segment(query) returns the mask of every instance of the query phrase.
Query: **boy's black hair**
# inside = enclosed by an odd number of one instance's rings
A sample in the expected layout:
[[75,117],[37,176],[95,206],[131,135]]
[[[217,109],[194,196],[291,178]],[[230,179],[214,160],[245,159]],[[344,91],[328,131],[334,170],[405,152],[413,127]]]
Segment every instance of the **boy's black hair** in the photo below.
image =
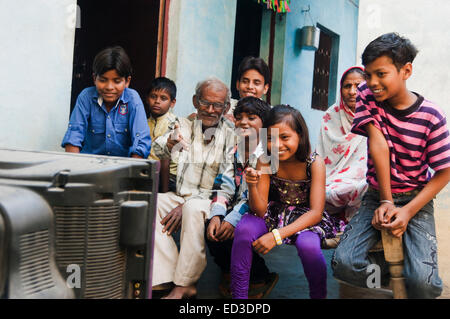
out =
[[259,117],[264,124],[271,108],[271,106],[266,102],[258,98],[252,96],[248,96],[243,98],[238,101],[236,106],[233,112],[234,117],[242,113],[253,114]]
[[264,78],[264,84],[268,84],[270,80],[270,70],[268,66],[265,61],[261,58],[260,57],[246,56],[241,62],[238,68],[238,71],[237,78],[239,82],[246,71],[254,69],[255,70],[261,74]]
[[93,63],[93,72],[95,76],[99,76],[111,70],[116,70],[119,76],[127,78],[132,75],[132,69],[130,60],[127,54],[123,48],[119,46],[115,46],[106,48],[99,52],[95,57]]
[[365,66],[382,56],[386,56],[392,59],[393,63],[398,70],[408,62],[412,63],[415,57],[418,52],[417,48],[413,45],[409,39],[400,36],[398,33],[393,32],[384,34],[369,43],[362,54],[362,64]]
[[[277,105],[272,108],[267,116],[267,118],[263,125],[264,128],[269,128],[269,127],[282,122],[287,123],[292,129],[296,131],[299,136],[300,140],[297,151],[295,155],[298,160],[302,162],[306,161],[310,155],[311,151],[311,145],[309,139],[309,135],[308,128],[304,119],[300,112],[296,109],[288,105]],[[267,141],[262,140],[265,148],[267,149]]]
[[176,99],[176,95],[177,91],[176,84],[171,79],[164,77],[158,77],[153,80],[150,85],[146,92],[147,97],[153,90],[157,91],[162,90],[166,91],[170,96],[171,100],[172,100]]

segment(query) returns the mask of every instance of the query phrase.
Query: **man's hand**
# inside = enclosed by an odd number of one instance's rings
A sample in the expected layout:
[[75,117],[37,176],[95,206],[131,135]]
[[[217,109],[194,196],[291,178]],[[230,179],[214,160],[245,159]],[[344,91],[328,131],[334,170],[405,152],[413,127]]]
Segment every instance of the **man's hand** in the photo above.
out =
[[277,245],[274,237],[272,233],[270,232],[262,236],[252,243],[252,245],[257,252],[264,255],[266,254]]
[[176,149],[180,151],[185,150],[189,150],[189,144],[183,137],[180,132],[178,123],[175,123],[174,129],[174,133],[170,134],[167,140],[167,146],[170,152],[171,152],[174,146],[178,144],[178,146]]
[[162,219],[161,223],[164,227],[162,231],[163,233],[167,231],[167,235],[169,236],[180,229],[181,225],[182,213],[182,209],[183,205],[181,204],[171,211],[167,216]]
[[390,230],[393,235],[397,237],[401,237],[406,230],[409,222],[412,217],[411,213],[404,207],[396,208],[385,215],[385,219],[389,222],[382,223],[381,226],[386,229]]
[[245,169],[245,177],[246,181],[249,186],[254,186],[258,184],[261,175],[261,171],[256,170],[253,168],[249,167]]
[[381,224],[384,223],[388,223],[389,219],[386,218],[386,213],[391,212],[396,208],[394,204],[388,203],[383,203],[375,210],[374,215],[372,221],[372,226],[380,231],[382,227]]

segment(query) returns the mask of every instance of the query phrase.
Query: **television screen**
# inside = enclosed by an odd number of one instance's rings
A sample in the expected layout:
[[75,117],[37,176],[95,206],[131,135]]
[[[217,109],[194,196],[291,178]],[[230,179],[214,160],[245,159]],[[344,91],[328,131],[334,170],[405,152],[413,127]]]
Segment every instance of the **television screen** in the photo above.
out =
[[159,169],[159,161],[56,152],[46,152],[0,149],[0,297],[5,298],[151,298],[151,277],[153,245],[154,216],[156,209]]

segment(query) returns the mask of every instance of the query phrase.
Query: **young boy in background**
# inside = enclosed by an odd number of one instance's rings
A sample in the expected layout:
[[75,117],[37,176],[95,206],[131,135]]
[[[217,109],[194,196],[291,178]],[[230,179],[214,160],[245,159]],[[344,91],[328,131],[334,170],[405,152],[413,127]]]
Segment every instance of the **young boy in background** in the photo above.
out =
[[[222,272],[222,279],[218,289],[224,298],[231,298],[230,283],[230,271],[231,253],[235,228],[243,215],[249,211],[248,202],[248,188],[244,176],[244,170],[248,167],[256,167],[257,160],[264,152],[262,144],[259,138],[259,133],[270,110],[270,104],[254,96],[250,96],[239,99],[233,113],[239,141],[233,152],[233,166],[234,180],[229,178],[224,172],[219,172],[214,182],[210,218],[206,223],[205,241],[215,262],[220,268]],[[253,251],[253,261],[251,269],[249,292],[249,298],[260,299],[268,296],[278,280],[278,274],[269,272],[264,260],[259,254]]]
[[367,279],[371,272],[367,272],[367,267],[372,263],[368,256],[368,251],[380,238],[380,230],[384,228],[397,237],[403,236],[404,262],[404,275],[408,298],[437,298],[441,293],[443,284],[438,274],[437,247],[434,217],[433,199],[450,180],[450,139],[444,112],[437,106],[420,95],[407,89],[406,81],[412,74],[412,63],[418,51],[411,42],[395,33],[389,33],[381,36],[371,42],[365,49],[362,56],[362,62],[365,67],[366,81],[359,86],[355,117],[353,123],[352,132],[368,136],[368,165],[367,180],[369,188],[362,201],[361,208],[347,226],[333,257],[332,266],[336,278],[361,287],[367,287]]
[[[150,135],[153,140],[163,135],[168,130],[175,125],[177,118],[172,112],[172,110],[176,103],[176,86],[173,81],[165,77],[158,77],[152,81],[146,95],[146,100],[149,106],[150,112],[150,116],[148,119],[148,125],[150,129]],[[177,165],[174,161],[166,160],[161,160],[160,188],[161,192],[170,191],[176,192],[176,185]],[[159,160],[152,149],[148,158],[155,160]],[[169,172],[168,179],[167,178],[167,172]]]
[[[245,97],[252,96],[260,99],[269,91],[270,73],[270,69],[264,60],[259,57],[248,56],[243,59],[239,65],[236,84],[236,88],[239,93],[239,98],[241,99]],[[233,114],[235,108],[238,101],[237,99],[230,99],[230,108],[226,115],[226,118],[234,122],[235,121]],[[193,113],[189,115],[189,119],[194,119],[197,113]]]
[[67,152],[81,153],[128,157],[147,158],[150,152],[151,140],[147,124],[145,110],[141,98],[135,90],[128,88],[131,80],[132,67],[128,56],[122,47],[108,47],[97,54],[93,63],[93,78],[95,86],[84,89],[79,95],[71,115],[68,128],[61,144]]
[[[246,56],[241,62],[238,68],[238,71],[236,84],[236,88],[239,93],[240,98],[251,96],[261,99],[264,94],[266,94],[269,88],[270,74],[270,70],[268,66],[262,58],[258,57]],[[228,113],[232,115],[238,100],[232,99],[230,109]]]

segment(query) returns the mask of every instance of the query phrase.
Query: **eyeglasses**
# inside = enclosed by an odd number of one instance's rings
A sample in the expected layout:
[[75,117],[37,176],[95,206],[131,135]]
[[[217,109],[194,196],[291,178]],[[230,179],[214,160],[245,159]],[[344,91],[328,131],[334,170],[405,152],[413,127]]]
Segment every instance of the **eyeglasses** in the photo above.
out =
[[227,104],[225,103],[210,102],[206,100],[203,100],[199,98],[197,98],[199,104],[202,108],[206,108],[212,105],[214,110],[217,111],[221,111],[225,108]]

